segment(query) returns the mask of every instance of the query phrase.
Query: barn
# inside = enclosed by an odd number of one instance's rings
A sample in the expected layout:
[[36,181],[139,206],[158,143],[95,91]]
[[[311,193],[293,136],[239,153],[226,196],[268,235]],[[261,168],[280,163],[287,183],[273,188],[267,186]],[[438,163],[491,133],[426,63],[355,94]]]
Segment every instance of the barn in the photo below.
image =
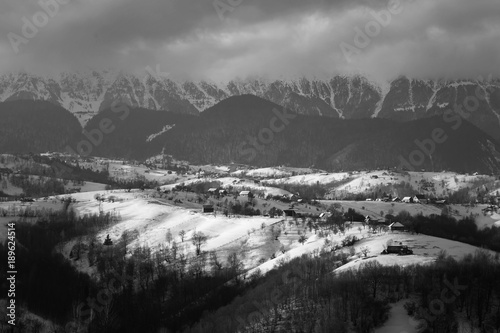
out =
[[401,201],[401,202],[406,203],[412,203],[414,202],[414,198],[412,197],[404,197]]
[[215,210],[213,205],[208,204],[204,204],[206,205],[203,205],[203,209],[202,212],[205,213],[214,213]]
[[428,201],[425,195],[420,194],[413,196],[413,201],[416,203],[427,204]]
[[402,224],[399,222],[395,222],[389,225],[389,229],[392,231],[406,231],[406,227]]
[[283,211],[283,215],[285,218],[290,217],[296,217],[297,215],[297,213],[295,209],[284,209]]

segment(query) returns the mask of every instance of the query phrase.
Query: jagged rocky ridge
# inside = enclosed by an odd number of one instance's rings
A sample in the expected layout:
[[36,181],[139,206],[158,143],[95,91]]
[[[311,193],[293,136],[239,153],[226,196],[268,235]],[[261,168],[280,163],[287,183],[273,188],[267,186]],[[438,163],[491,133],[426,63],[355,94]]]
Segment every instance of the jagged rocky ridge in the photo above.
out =
[[[178,82],[166,76],[147,73],[141,77],[123,73],[89,71],[85,73],[63,73],[57,77],[50,78],[37,76],[26,73],[6,74],[0,77],[0,101],[20,100],[46,100],[63,107],[76,115],[83,124],[98,112],[107,109],[116,101],[122,101],[133,107],[195,115],[232,96],[251,94],[273,102],[303,115],[315,115],[346,119],[383,118],[406,121],[442,114],[445,110],[468,101],[475,110],[466,119],[499,141],[500,141],[500,79],[478,80],[418,80],[405,77],[400,77],[386,84],[375,83],[361,76],[336,76],[328,80],[314,80],[303,78],[295,80],[280,80],[270,81],[253,79],[243,80],[235,80],[222,84],[204,81],[196,82]],[[475,108],[472,99],[478,93],[486,98],[477,100],[479,104]]]

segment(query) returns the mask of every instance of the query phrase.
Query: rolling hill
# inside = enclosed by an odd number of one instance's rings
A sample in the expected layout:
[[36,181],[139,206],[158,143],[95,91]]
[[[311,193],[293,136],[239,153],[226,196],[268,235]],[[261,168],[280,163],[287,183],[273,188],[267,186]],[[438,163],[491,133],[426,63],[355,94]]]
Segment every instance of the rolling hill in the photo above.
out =
[[[402,123],[384,119],[356,119],[346,120],[293,114],[270,102],[251,95],[244,95],[227,99],[204,112],[191,122],[179,125],[155,138],[152,143],[162,143],[166,152],[179,158],[200,164],[213,163],[241,163],[259,166],[286,165],[298,167],[314,167],[327,170],[349,170],[399,167],[403,158],[408,160],[413,151],[420,149],[414,140],[428,140],[435,129],[442,128],[447,138],[443,143],[435,144],[435,151],[420,164],[414,164],[416,169],[439,170],[447,169],[462,172],[477,171],[490,174],[499,170],[500,147],[496,141],[465,120],[455,129],[439,116]],[[281,120],[286,112],[290,119]]]
[[[405,122],[377,118],[363,119],[343,119],[328,117],[300,115],[254,95],[243,95],[228,98],[198,115],[190,115],[130,108],[126,108],[119,112],[113,108],[101,111],[87,123],[83,132],[76,118],[68,111],[47,102],[21,101],[5,102],[0,105],[0,110],[2,114],[0,152],[15,153],[54,151],[66,151],[68,146],[74,151],[84,143],[91,148],[90,155],[143,160],[163,152],[176,158],[198,164],[218,164],[237,163],[255,166],[270,166],[283,165],[297,167],[312,167],[331,171],[405,167],[409,169],[435,171],[450,170],[462,173],[475,172],[490,174],[500,171],[500,146],[494,139],[464,119],[457,119],[437,116]],[[435,129],[441,129],[441,143],[430,143]]]
[[76,117],[63,108],[48,102],[32,101],[21,100],[17,101],[0,103],[0,152],[5,153],[37,153],[49,151],[64,151],[66,146],[75,146],[81,135],[81,127]]

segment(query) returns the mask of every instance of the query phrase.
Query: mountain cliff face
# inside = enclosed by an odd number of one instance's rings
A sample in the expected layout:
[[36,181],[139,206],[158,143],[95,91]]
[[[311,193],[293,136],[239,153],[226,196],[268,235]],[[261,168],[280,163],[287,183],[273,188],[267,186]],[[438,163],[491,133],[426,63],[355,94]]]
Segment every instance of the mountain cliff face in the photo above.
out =
[[[221,84],[203,81],[199,82],[177,82],[166,76],[160,76],[148,73],[142,77],[121,73],[91,71],[86,73],[64,73],[56,78],[39,77],[25,73],[7,74],[0,77],[0,101],[23,100],[44,100],[63,107],[73,113],[84,123],[98,112],[110,108],[115,101],[124,102],[135,108],[140,108],[195,115],[232,96],[252,94],[287,108],[301,115],[315,115],[346,119],[385,118],[402,121],[414,120],[442,114],[448,109],[456,110],[455,106],[467,105],[473,112],[464,113],[467,120],[500,141],[500,80],[474,81],[417,80],[404,77],[400,77],[387,84],[379,84],[372,82],[361,76],[336,76],[327,81],[306,79],[269,81],[261,80],[236,80]],[[483,99],[474,98],[478,93]]]

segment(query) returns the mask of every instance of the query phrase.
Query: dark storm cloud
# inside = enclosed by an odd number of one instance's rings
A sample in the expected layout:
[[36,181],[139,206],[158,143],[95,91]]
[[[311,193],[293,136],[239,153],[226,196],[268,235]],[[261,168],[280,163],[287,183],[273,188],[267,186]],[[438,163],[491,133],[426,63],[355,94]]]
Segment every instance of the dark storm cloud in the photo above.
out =
[[[19,53],[15,53],[7,34],[22,36],[23,17],[33,22],[33,16],[43,10],[38,1],[3,0],[0,4],[0,71],[22,68],[41,72],[91,68],[117,68],[136,73],[157,65],[163,70],[178,78],[205,78],[221,80],[252,75],[266,75],[270,77],[306,76],[327,76],[336,73],[362,73],[377,79],[386,79],[402,74],[417,76],[474,76],[485,73],[498,75],[500,52],[500,7],[497,0],[427,0],[403,1],[391,0],[391,6],[398,6],[397,14],[392,14],[389,23],[371,37],[367,46],[357,47],[355,43],[356,29],[363,31],[374,18],[373,13],[388,10],[388,1],[266,0],[151,0],[143,1],[121,0],[66,0],[32,38],[25,38],[26,43],[18,44]],[[356,47],[355,54],[348,60],[340,45],[344,43]]]

